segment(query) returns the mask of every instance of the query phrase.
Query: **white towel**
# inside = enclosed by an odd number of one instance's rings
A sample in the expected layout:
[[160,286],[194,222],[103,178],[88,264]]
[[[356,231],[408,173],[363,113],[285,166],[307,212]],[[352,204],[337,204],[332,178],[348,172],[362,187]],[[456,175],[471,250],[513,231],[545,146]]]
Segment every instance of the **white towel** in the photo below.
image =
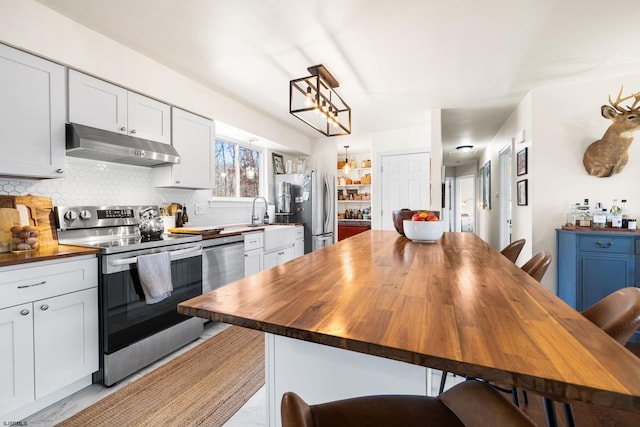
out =
[[153,254],[138,256],[137,261],[138,276],[140,280],[147,304],[152,304],[157,303],[170,296],[173,289],[171,277],[171,260],[169,252],[161,252]]

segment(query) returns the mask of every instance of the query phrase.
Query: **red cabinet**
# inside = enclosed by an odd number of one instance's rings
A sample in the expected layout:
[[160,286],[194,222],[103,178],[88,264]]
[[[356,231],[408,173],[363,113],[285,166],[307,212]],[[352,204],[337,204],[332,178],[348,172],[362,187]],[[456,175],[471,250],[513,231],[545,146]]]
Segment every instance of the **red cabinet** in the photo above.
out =
[[370,225],[348,225],[338,224],[338,241],[343,240],[354,235],[361,233],[370,229]]

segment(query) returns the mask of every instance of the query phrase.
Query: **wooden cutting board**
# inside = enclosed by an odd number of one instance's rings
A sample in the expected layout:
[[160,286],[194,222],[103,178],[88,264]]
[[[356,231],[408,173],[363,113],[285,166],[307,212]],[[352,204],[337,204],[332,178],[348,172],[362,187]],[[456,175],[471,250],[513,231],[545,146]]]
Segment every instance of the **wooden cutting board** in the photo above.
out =
[[200,227],[180,227],[176,228],[169,228],[166,230],[170,233],[179,234],[186,234],[207,235],[212,235],[219,234],[222,230],[222,228]]
[[20,218],[19,213],[17,209],[9,208],[0,208],[0,252],[8,252],[10,249],[11,232],[10,231],[11,227],[18,225],[20,225]]
[[[58,239],[53,210],[52,199],[47,197],[28,195],[24,196],[2,196],[2,202],[6,207],[12,203],[14,208],[20,207],[28,217],[24,219],[31,225],[37,226],[39,231],[39,243],[40,247],[58,246]],[[17,225],[21,224],[19,215]],[[14,209],[19,214],[19,210]]]

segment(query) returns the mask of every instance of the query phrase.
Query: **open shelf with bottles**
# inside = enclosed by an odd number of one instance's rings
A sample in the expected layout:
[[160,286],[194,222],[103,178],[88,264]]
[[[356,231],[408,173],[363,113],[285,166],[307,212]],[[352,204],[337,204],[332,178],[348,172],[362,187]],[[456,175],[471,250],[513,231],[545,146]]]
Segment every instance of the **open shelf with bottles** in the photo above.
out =
[[[338,219],[341,223],[345,222],[356,223],[370,223],[372,198],[371,191],[371,164],[370,160],[363,160],[351,159],[349,162],[350,167],[347,173],[341,166],[345,163],[341,161],[338,162],[337,177],[337,209]],[[356,166],[366,166],[364,167],[354,167]]]

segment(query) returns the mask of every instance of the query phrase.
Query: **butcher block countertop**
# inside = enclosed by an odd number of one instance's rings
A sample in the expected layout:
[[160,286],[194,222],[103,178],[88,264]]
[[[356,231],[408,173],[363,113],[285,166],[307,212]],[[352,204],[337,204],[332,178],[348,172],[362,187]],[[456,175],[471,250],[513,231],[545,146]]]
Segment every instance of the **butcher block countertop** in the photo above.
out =
[[35,262],[87,255],[94,255],[99,253],[100,249],[89,248],[70,245],[58,245],[56,246],[42,247],[34,251],[20,253],[4,252],[0,253],[0,267],[24,264]]
[[447,233],[436,243],[414,243],[392,231],[371,230],[181,303],[178,308],[179,313],[214,320],[307,341],[486,379],[535,391],[560,401],[578,400],[640,412],[640,360],[473,233]]

